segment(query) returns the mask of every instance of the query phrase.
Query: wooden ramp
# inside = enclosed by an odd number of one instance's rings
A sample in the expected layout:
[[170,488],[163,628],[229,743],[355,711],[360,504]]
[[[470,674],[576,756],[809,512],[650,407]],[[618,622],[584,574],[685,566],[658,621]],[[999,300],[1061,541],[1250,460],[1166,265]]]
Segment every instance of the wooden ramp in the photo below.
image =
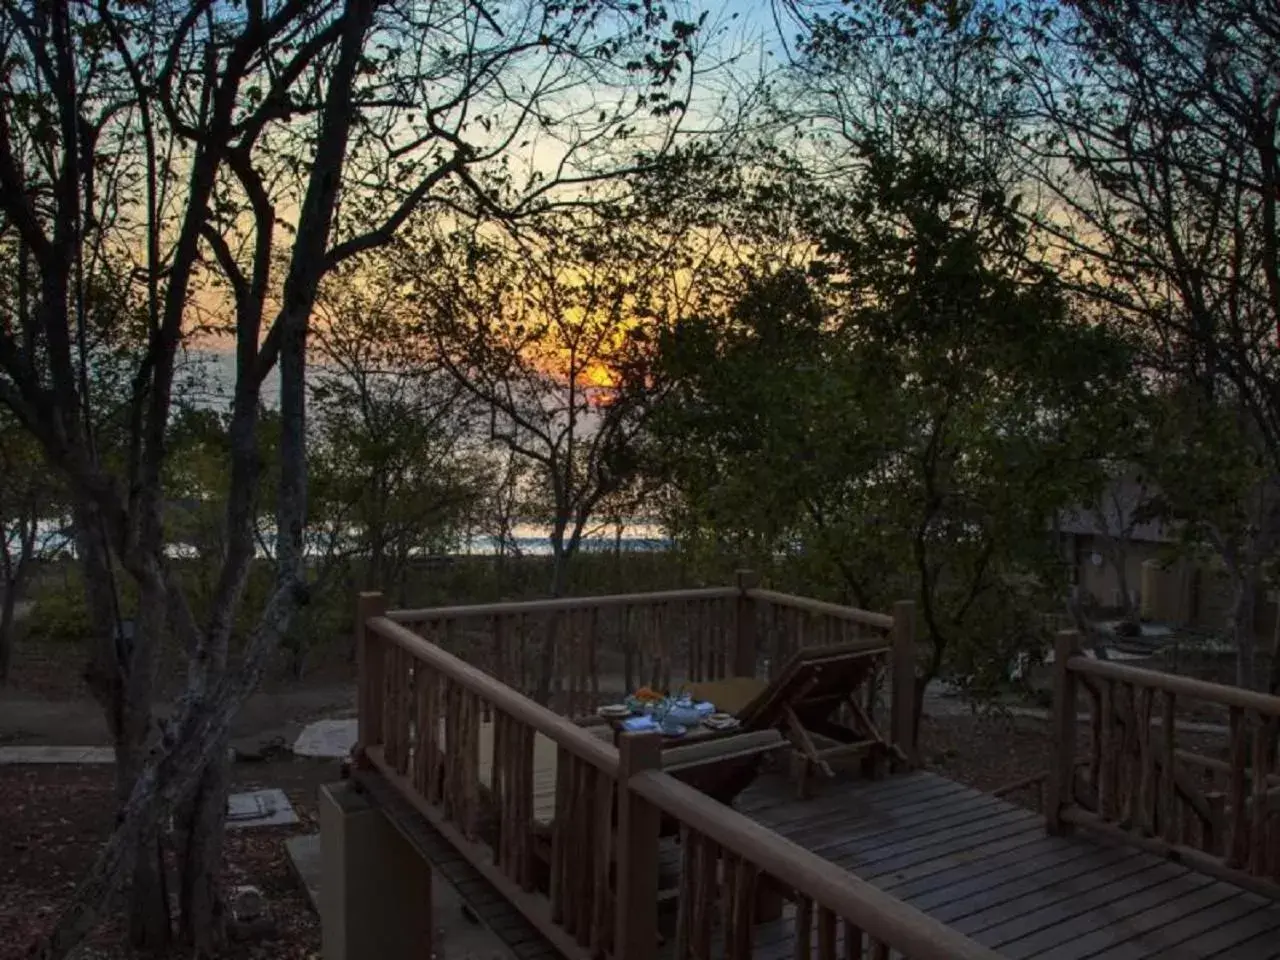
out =
[[[1280,904],[1133,848],[1110,847],[1084,833],[1064,838],[1046,836],[1043,818],[1008,802],[924,771],[877,781],[855,780],[822,783],[815,798],[798,802],[789,784],[779,777],[763,778],[734,805],[743,813],[1009,958],[1136,960],[1149,957],[1172,960],[1280,958]],[[762,958],[794,957],[794,923],[785,915],[783,920],[757,929],[753,955]]]

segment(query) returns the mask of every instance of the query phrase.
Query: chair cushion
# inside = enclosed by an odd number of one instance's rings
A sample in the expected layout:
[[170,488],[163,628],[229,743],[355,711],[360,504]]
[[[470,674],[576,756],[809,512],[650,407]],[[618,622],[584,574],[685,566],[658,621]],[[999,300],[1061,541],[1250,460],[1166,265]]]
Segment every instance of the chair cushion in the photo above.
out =
[[719,680],[691,684],[689,690],[695,700],[703,700],[711,702],[718,711],[737,715],[756,697],[768,687],[767,681],[752,677],[732,677]]

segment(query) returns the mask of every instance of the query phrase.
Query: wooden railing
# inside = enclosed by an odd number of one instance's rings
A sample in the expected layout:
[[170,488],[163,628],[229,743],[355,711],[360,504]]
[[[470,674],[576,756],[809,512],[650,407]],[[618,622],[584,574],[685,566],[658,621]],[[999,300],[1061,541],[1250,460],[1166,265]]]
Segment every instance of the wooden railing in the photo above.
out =
[[558,599],[390,612],[387,616],[440,647],[484,669],[487,673],[569,717],[593,712],[605,694],[613,696],[644,684],[668,688],[674,676],[682,680],[713,679],[734,673],[738,641],[739,589],[729,587],[641,594]]
[[915,654],[912,604],[896,604],[893,616],[756,588],[754,574],[742,572],[736,586],[636,594],[568,598],[387,612],[379,595],[365,595],[360,612],[362,618],[383,615],[564,716],[581,717],[643,684],[664,690],[687,683],[745,675],[774,676],[796,649],[883,636],[887,656],[892,648],[893,669],[870,679],[874,688],[888,675],[895,685],[889,692],[892,741],[910,745]]
[[[797,957],[809,957],[814,943],[820,958],[901,956],[910,960],[948,960],[996,956],[917,911],[662,772],[662,749],[658,735],[626,735],[618,748],[420,636],[378,609],[379,597],[362,597],[357,636],[360,667],[358,764],[382,777],[420,813],[567,957],[654,960],[659,949],[659,837],[664,816],[679,823],[684,861],[676,893],[675,956],[679,958],[750,957],[762,889],[794,905],[791,916],[773,921],[794,924]],[[538,783],[539,749],[555,754],[554,806],[547,811],[548,783]]]
[[[1063,633],[1055,650],[1054,761],[1048,783],[1046,814],[1050,831],[1061,832],[1076,824],[1173,859],[1271,897],[1280,898],[1280,774],[1277,768],[1277,734],[1280,729],[1280,697],[1082,656],[1074,633]],[[1224,758],[1180,747],[1178,715],[1189,705],[1211,705],[1227,716]],[[1077,711],[1084,705],[1089,709],[1088,746],[1079,757]]]
[[[611,822],[619,767],[617,748],[381,615],[359,622],[360,684],[358,756],[378,771],[567,956],[601,956],[608,947],[614,924],[609,870],[613,859]],[[535,781],[537,735],[549,739],[557,756],[554,816],[535,808],[549,790]]]

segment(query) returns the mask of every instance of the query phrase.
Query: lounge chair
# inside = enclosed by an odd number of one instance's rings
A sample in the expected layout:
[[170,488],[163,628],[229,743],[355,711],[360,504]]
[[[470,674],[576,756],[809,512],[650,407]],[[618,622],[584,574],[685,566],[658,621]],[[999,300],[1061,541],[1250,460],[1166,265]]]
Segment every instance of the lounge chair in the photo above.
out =
[[[776,728],[781,730],[794,747],[799,761],[799,787],[805,789],[811,769],[818,769],[828,776],[834,775],[829,761],[839,757],[860,756],[876,771],[892,755],[902,756],[886,739],[855,694],[888,649],[883,641],[862,641],[804,648],[794,653],[771,682],[754,677],[735,677],[693,684],[689,690],[696,699],[712,701],[719,710],[736,715],[741,730],[750,732]],[[833,746],[817,746],[814,736],[833,742]],[[843,724],[835,718],[847,706],[847,720]]]

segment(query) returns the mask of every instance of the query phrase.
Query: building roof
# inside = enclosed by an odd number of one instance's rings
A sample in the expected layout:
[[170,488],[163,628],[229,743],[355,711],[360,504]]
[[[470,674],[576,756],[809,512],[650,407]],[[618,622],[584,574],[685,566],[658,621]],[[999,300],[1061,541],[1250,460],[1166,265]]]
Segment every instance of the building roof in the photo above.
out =
[[1157,493],[1153,485],[1129,475],[1114,479],[1099,497],[1096,505],[1082,505],[1061,511],[1057,519],[1057,527],[1061,532],[1079,535],[1122,537],[1126,536],[1134,542],[1167,543],[1176,539],[1170,526],[1158,518],[1135,518]]

